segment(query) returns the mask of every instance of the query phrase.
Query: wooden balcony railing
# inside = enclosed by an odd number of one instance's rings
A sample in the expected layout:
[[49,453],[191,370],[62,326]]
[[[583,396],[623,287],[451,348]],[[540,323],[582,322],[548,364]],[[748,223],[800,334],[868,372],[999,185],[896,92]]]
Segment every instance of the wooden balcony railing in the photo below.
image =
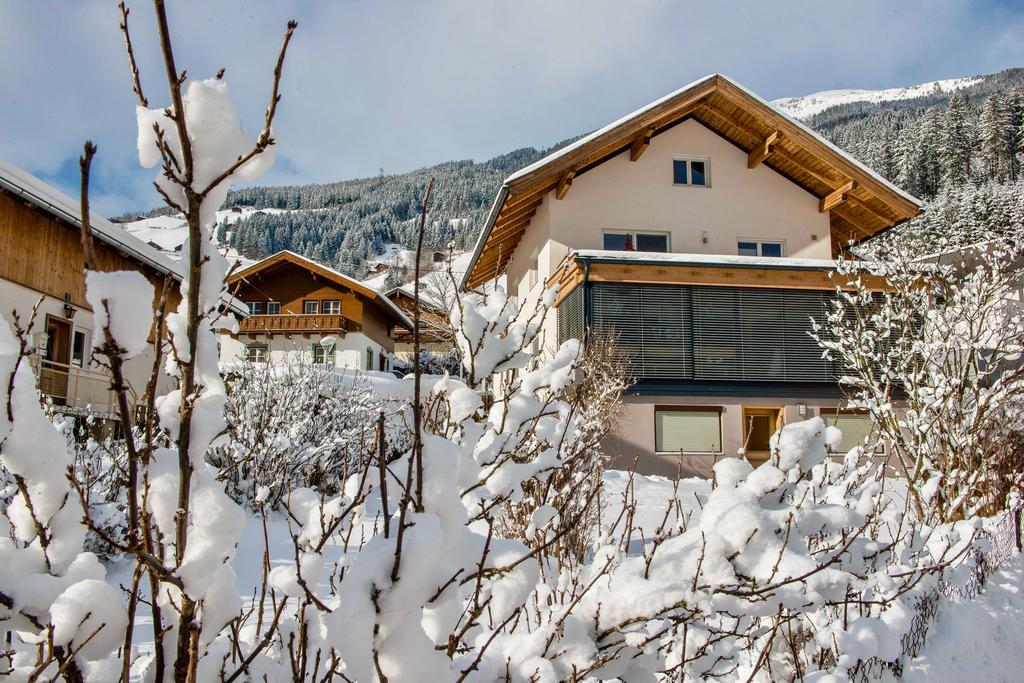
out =
[[239,326],[239,334],[280,334],[303,333],[337,333],[346,331],[348,321],[341,315],[305,314],[283,314],[279,315],[252,315],[240,321]]

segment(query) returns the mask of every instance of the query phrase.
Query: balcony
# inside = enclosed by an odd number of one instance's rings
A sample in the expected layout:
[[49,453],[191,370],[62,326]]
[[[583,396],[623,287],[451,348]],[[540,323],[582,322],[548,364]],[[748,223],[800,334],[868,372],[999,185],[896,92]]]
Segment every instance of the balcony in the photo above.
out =
[[325,334],[344,334],[348,329],[348,320],[341,315],[317,314],[282,314],[278,315],[252,315],[240,321],[238,334],[256,335]]
[[[109,374],[95,369],[88,369],[44,359],[34,355],[30,359],[30,363],[38,379],[38,387],[41,394],[50,398],[59,413],[74,415],[87,415],[118,419],[115,393],[111,389],[111,378]],[[128,386],[130,408],[134,409],[139,399],[133,388]]]

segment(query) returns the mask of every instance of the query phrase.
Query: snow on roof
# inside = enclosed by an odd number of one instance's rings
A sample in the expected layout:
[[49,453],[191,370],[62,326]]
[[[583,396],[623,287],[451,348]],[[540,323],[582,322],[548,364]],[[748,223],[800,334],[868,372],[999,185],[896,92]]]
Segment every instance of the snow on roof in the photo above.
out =
[[[80,228],[82,221],[80,201],[72,198],[24,170],[0,159],[0,186],[32,203],[56,217],[67,221]],[[89,224],[94,236],[131,258],[162,273],[170,275],[180,281],[184,276],[184,266],[172,260],[142,240],[90,209]],[[234,312],[245,312],[245,305],[229,296],[227,302]]]
[[[722,74],[710,74],[694,81],[589,134],[508,176],[497,193],[487,219],[474,247],[470,265],[462,281],[463,289],[467,286],[477,261],[483,252],[495,223],[514,183],[552,163],[571,155],[585,146],[620,128],[642,118],[651,111],[674,99],[684,96],[687,92],[701,87],[719,79],[771,111],[790,125],[812,138],[852,167],[919,210],[924,206],[921,201],[890,182],[818,133],[732,79]],[[504,271],[500,255],[498,273]]]
[[899,188],[804,124],[773,103],[769,102],[734,80],[722,74],[709,74],[686,85],[591,133],[522,169],[510,175],[505,181],[506,186],[518,179],[568,154],[616,128],[623,125],[672,99],[717,77],[729,83],[758,102],[770,108],[789,122],[823,143],[832,151],[883,185],[918,207],[924,206],[921,201]]

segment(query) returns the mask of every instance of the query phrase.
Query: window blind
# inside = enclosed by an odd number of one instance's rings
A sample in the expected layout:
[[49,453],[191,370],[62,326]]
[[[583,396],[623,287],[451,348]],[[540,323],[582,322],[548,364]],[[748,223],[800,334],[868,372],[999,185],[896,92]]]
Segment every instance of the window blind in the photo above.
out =
[[656,410],[655,414],[656,448],[657,452],[710,453],[718,453],[722,451],[721,423],[721,413],[715,410]]
[[822,359],[822,351],[809,333],[812,319],[823,321],[831,292],[787,289],[603,283],[593,283],[591,325],[597,331],[611,331],[630,360],[632,376],[639,378],[734,381],[835,382],[835,363]]
[[[874,430],[874,425],[869,415],[854,413],[841,413],[822,416],[828,425],[837,427],[842,433],[842,439],[838,450],[839,454],[845,454],[857,445],[864,445],[866,441],[872,434]],[[880,445],[875,449],[880,451]]]

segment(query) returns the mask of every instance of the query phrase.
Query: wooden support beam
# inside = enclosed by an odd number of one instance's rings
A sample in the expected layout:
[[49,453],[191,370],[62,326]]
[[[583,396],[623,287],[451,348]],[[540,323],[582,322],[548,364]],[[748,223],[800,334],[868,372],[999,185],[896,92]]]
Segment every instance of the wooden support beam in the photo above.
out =
[[575,170],[570,170],[564,175],[560,179],[556,187],[555,193],[556,199],[560,200],[564,199],[570,188],[576,172]]
[[639,160],[650,144],[652,138],[655,130],[655,126],[649,126],[639,135],[634,140],[630,149],[630,161],[634,162]]
[[819,205],[819,213],[825,213],[842,203],[846,201],[848,193],[857,187],[856,182],[851,180],[838,188],[834,190],[820,200]]
[[774,144],[780,136],[779,131],[773,131],[757,146],[749,153],[747,163],[748,169],[754,169],[763,162],[772,151]]
[[881,213],[873,208],[865,201],[854,195],[850,194],[847,198],[848,202],[856,204],[860,208],[874,217],[878,220],[884,223],[886,227],[890,227],[895,224],[895,220]]
[[[778,137],[768,154],[792,165],[827,187],[834,188],[837,181],[826,176],[814,170],[781,147]],[[700,110],[721,120],[726,124],[734,127],[745,135],[755,140],[759,140],[760,136],[734,119],[721,109],[708,102],[701,102],[699,106]]]
[[874,235],[874,232],[868,230],[860,225],[860,221],[856,217],[852,215],[841,205],[838,205],[832,209],[832,213],[838,216],[842,221],[850,226],[858,235],[858,239],[867,239]]

